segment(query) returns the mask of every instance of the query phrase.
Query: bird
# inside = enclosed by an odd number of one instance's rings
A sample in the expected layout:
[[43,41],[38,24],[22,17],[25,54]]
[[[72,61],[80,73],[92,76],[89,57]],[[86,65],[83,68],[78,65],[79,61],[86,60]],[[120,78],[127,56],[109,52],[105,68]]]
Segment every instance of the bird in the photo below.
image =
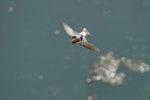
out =
[[83,30],[81,32],[77,32],[75,31],[69,26],[64,22],[62,22],[62,25],[65,31],[69,36],[69,38],[70,36],[72,40],[72,44],[79,44],[84,47],[97,52],[100,52],[100,49],[99,49],[95,46],[89,42],[87,41],[86,36],[91,35],[90,31],[89,33],[88,31],[84,26]]

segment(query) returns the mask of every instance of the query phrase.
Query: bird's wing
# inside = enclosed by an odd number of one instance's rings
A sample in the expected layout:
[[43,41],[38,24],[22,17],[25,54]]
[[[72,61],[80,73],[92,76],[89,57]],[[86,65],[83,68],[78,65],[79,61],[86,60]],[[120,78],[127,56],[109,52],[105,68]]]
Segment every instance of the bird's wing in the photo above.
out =
[[100,52],[100,50],[92,44],[85,39],[87,38],[83,38],[82,42],[80,44],[85,47],[89,49],[93,50],[97,52]]
[[73,29],[63,22],[62,21],[62,25],[67,34],[71,37],[75,35],[75,34],[79,34],[73,30]]

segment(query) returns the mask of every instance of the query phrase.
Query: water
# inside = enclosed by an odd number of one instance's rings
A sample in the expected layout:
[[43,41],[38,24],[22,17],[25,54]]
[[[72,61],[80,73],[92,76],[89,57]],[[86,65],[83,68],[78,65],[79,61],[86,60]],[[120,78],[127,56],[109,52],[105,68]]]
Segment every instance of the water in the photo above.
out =
[[[0,81],[0,99],[3,100],[71,100],[86,100],[91,98],[88,96],[93,96],[93,99],[102,100],[113,100],[117,99],[126,100],[149,100],[150,87],[149,72],[141,74],[122,69],[127,75],[122,85],[114,87],[106,83],[101,83],[87,84],[86,79],[91,76],[90,70],[92,69],[93,64],[97,61],[99,56],[111,51],[112,51],[119,57],[123,56],[135,59],[140,59],[150,65],[150,39],[150,19],[150,0],[144,0],[140,1],[134,0],[94,0],[90,1],[86,0],[47,0],[43,1],[31,0],[33,1],[21,0],[6,1],[2,0],[0,4]],[[77,45],[72,45],[70,40],[61,26],[61,21],[65,22],[77,31],[81,31],[84,26],[90,31],[92,35],[88,37],[88,40],[101,49],[101,53],[95,53]]]

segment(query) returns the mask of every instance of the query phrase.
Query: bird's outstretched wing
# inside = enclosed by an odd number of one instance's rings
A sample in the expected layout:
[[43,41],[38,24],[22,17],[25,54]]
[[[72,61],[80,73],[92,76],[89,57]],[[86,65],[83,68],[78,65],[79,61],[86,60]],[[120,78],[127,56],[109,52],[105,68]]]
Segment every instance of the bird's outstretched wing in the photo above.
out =
[[89,49],[93,50],[97,52],[100,52],[100,50],[92,44],[85,39],[87,38],[83,38],[82,42],[79,44]]
[[74,31],[71,27],[69,27],[66,23],[62,22],[62,25],[67,34],[71,37],[75,35],[75,34],[79,34],[78,33]]

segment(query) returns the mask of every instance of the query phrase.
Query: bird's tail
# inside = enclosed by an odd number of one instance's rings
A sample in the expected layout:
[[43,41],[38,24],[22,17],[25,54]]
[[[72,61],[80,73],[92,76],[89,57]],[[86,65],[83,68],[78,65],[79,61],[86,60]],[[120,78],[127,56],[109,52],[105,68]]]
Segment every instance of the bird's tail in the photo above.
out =
[[92,35],[91,34],[86,28],[83,28],[82,32],[85,32],[87,36],[88,35]]

